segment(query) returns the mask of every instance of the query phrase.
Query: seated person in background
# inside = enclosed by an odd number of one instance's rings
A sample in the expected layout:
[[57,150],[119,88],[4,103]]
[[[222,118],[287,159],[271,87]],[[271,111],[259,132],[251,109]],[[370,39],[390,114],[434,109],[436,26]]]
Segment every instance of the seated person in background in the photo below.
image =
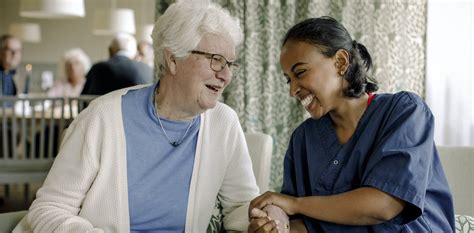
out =
[[153,35],[157,57],[156,64],[160,81],[154,85],[134,87],[113,92],[94,100],[72,123],[66,132],[62,146],[43,185],[38,191],[26,217],[15,230],[21,232],[30,228],[36,232],[206,232],[217,198],[222,203],[225,229],[243,231],[247,229],[249,222],[247,212],[250,201],[259,194],[244,134],[236,114],[230,107],[217,101],[231,80],[236,58],[235,48],[243,41],[243,34],[238,20],[214,3],[194,3],[183,0],[171,5],[155,24]]
[[296,232],[454,232],[453,202],[433,138],[434,120],[431,111],[418,95],[406,92],[392,94],[374,94],[378,87],[374,79],[367,75],[373,61],[366,47],[352,39],[349,33],[339,22],[329,17],[308,19],[292,27],[284,37],[280,57],[280,62],[291,96],[297,98],[311,116],[294,131],[284,161],[284,175],[281,193],[267,192],[252,201],[249,210],[253,218],[249,227],[249,232],[268,232],[276,228],[276,223],[266,218],[252,214],[254,208],[261,209],[270,204],[281,207],[292,219],[289,230]]
[[25,93],[28,91],[25,89],[26,83],[26,74],[21,70],[17,68],[21,62],[22,50],[22,45],[21,41],[17,38],[8,34],[0,36],[0,95],[10,96],[14,96],[21,93]]
[[153,66],[154,60],[153,47],[151,43],[147,41],[142,41],[138,43],[137,48],[137,55],[135,58],[136,61],[142,62],[146,64],[152,68],[153,70],[154,64]]
[[[21,61],[22,49],[22,45],[19,39],[8,34],[0,35],[0,96],[15,96],[26,91],[26,73],[22,72],[18,67]],[[5,123],[0,123],[0,158],[13,157],[13,147],[17,146],[13,142],[14,135],[12,129]],[[14,103],[9,101],[0,102],[0,108],[9,107],[14,107]],[[9,146],[4,149],[4,139]],[[6,137],[3,137],[5,133]]]
[[151,68],[145,64],[133,60],[137,53],[137,44],[134,37],[125,33],[119,33],[113,39],[109,47],[110,60],[105,61],[94,64],[87,74],[87,79],[81,94],[86,95],[102,95],[115,90],[140,84],[147,84],[153,82],[153,72]]
[[85,75],[89,71],[91,64],[89,57],[85,53],[82,49],[78,48],[74,48],[69,50],[65,52],[60,61],[58,65],[58,78],[55,82],[52,88],[48,91],[47,95],[50,97],[75,97],[79,96],[83,88],[84,84],[86,80]]

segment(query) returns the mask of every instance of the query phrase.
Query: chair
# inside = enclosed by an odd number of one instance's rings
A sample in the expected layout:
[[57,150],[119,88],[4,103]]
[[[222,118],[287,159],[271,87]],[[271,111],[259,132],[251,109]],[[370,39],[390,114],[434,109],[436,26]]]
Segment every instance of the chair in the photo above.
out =
[[83,102],[92,100],[92,97],[81,97],[72,99],[57,97],[53,98],[37,96],[27,96],[23,97],[9,96],[1,96],[0,102],[0,183],[5,185],[6,191],[5,195],[9,196],[9,184],[25,184],[25,199],[28,200],[28,184],[33,183],[40,183],[44,181],[58,151],[61,137],[64,131],[79,111],[84,108]]
[[[0,184],[5,185],[5,195],[9,197],[9,184],[25,184],[25,201],[29,200],[28,191],[28,185],[31,183],[39,183],[44,180],[53,162],[55,153],[59,144],[57,139],[68,123],[69,119],[65,119],[64,108],[64,99],[60,98],[28,97],[4,96],[0,98],[0,115],[1,119],[0,126],[1,131],[0,140]],[[58,106],[58,108],[53,108],[50,106]]]
[[[257,183],[261,193],[269,190],[270,172],[272,152],[273,142],[271,136],[261,133],[245,133],[247,144],[252,163],[252,166]],[[216,233],[223,232],[223,221],[222,208],[221,204],[217,198],[216,203],[214,209],[210,222],[208,226],[207,233]]]
[[256,178],[257,184],[259,188],[261,193],[269,190],[270,174],[271,163],[273,142],[272,137],[266,134],[260,133],[245,133],[245,135],[252,163],[253,170]]
[[454,206],[456,214],[460,214],[474,216],[474,147],[452,147],[438,146],[438,150],[443,168],[445,172],[454,200]]
[[445,172],[454,200],[454,208],[456,215],[455,219],[456,221],[456,232],[474,232],[474,218],[470,216],[474,216],[474,147],[456,147],[438,146],[438,150],[443,168]]
[[26,210],[24,211],[11,212],[5,213],[1,213],[0,216],[0,233],[3,233],[12,232],[15,227],[26,214],[27,212]]

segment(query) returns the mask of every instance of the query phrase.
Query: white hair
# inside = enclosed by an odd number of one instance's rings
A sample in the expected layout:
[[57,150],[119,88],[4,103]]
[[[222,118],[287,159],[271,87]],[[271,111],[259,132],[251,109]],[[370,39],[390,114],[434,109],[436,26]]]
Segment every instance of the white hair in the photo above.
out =
[[195,49],[205,34],[214,34],[223,37],[237,47],[243,41],[243,34],[241,29],[239,20],[235,17],[231,16],[229,12],[218,5],[207,0],[195,0],[193,1],[178,1],[170,5],[163,15],[160,16],[156,22],[152,33],[153,43],[155,54],[155,69],[158,76],[162,70],[167,68],[164,55],[164,50],[169,49],[174,56],[178,58],[183,58],[189,55],[190,50]]
[[110,47],[111,49],[116,51],[120,54],[126,56],[131,59],[134,59],[137,53],[137,42],[135,38],[131,35],[127,33],[119,33],[114,36],[114,37],[111,42]]
[[61,58],[57,68],[58,79],[61,80],[66,80],[66,72],[65,67],[67,62],[73,59],[77,59],[79,61],[83,68],[84,72],[84,74],[88,74],[87,73],[91,67],[91,63],[90,59],[84,51],[80,48],[74,48],[66,51],[64,53]]

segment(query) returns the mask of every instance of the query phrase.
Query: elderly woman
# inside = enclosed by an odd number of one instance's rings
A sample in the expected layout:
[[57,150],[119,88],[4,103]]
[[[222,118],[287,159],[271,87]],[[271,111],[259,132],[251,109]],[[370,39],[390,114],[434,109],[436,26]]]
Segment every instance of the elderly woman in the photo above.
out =
[[192,4],[182,1],[171,5],[157,21],[153,32],[156,60],[160,82],[151,86],[138,86],[113,92],[97,99],[75,119],[67,131],[59,153],[43,185],[39,190],[24,223],[37,232],[206,232],[217,197],[223,205],[224,227],[228,230],[246,230],[248,225],[247,211],[250,200],[258,195],[258,189],[253,173],[244,135],[235,112],[227,106],[217,101],[230,82],[236,63],[235,47],[242,41],[243,36],[237,19],[215,4]]
[[308,19],[292,27],[284,38],[280,58],[281,66],[292,97],[296,97],[311,116],[294,131],[284,161],[284,179],[281,193],[268,192],[253,200],[249,209],[252,216],[249,232],[274,232],[277,224],[257,211],[270,204],[278,206],[291,216],[290,231],[295,232],[454,232],[454,216],[452,199],[433,139],[434,122],[432,114],[427,105],[417,95],[407,92],[391,94],[373,94],[378,88],[376,82],[368,76],[367,71],[371,68],[372,60],[365,46],[352,39],[349,33],[340,23],[329,17]]
[[74,48],[66,51],[62,57],[59,64],[58,69],[58,78],[55,82],[52,88],[48,91],[47,95],[51,97],[75,97],[79,96],[86,81],[86,77],[85,77],[91,66],[91,63],[89,58],[82,49],[78,48]]

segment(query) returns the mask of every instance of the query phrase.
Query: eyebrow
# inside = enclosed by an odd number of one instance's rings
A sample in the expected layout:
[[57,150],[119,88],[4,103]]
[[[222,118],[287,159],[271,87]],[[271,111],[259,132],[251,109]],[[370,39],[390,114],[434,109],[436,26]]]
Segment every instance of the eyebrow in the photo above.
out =
[[291,67],[291,71],[294,72],[294,70],[297,66],[306,64],[308,63],[299,62],[297,63],[296,63]]
[[[294,71],[296,67],[300,65],[304,65],[308,63],[301,62],[297,62],[299,63],[296,63],[292,66],[290,70],[294,73],[296,71]],[[288,74],[287,74],[283,72],[283,74],[285,77],[289,77]]]

